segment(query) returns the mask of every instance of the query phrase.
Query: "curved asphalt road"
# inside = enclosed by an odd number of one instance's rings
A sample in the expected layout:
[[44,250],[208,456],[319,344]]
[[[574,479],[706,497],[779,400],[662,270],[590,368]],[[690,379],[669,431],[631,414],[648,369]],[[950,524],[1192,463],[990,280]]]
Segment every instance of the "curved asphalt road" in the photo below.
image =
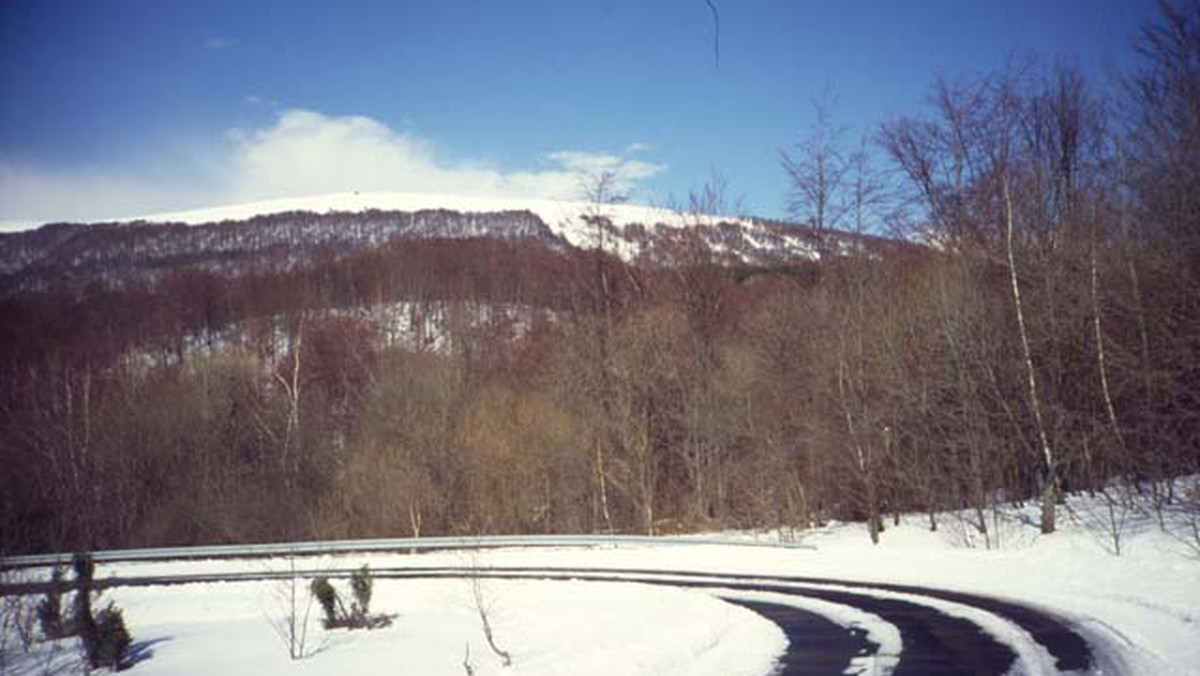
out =
[[[377,579],[461,578],[476,575],[498,578],[637,582],[678,587],[700,587],[762,592],[817,599],[861,609],[898,628],[904,649],[892,674],[899,676],[1005,675],[1017,659],[1012,649],[984,632],[978,625],[913,601],[872,596],[872,589],[948,601],[978,608],[1016,624],[1049,651],[1060,670],[1087,671],[1094,663],[1088,643],[1056,617],[1015,603],[975,595],[907,586],[799,577],[776,577],[652,570],[498,568],[381,568],[371,570]],[[814,676],[847,673],[853,658],[875,653],[878,648],[862,631],[847,629],[814,612],[781,604],[729,598],[725,600],[746,607],[778,624],[790,641],[776,673],[782,676]],[[217,581],[246,581],[287,577],[290,573],[253,573],[114,578],[97,580],[98,586],[145,586]],[[0,587],[0,595],[43,592],[48,583],[30,583]],[[352,569],[296,572],[300,575],[350,576]]]

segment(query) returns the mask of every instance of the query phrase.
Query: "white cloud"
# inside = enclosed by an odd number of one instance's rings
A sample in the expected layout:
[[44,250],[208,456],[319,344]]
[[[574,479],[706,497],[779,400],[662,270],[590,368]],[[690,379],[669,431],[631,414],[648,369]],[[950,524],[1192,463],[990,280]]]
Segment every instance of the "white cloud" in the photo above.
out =
[[583,176],[612,171],[617,177],[617,188],[628,193],[639,183],[663,171],[664,165],[626,157],[630,151],[620,154],[559,150],[540,157],[544,168],[534,171],[504,171],[481,161],[446,162],[438,158],[432,142],[415,134],[397,131],[368,116],[330,116],[310,110],[295,109],[282,112],[271,126],[253,130],[234,129],[226,133],[216,158],[191,158],[171,180],[159,173],[97,170],[81,172],[47,171],[0,161],[0,220],[92,220],[264,199],[344,191],[392,191],[431,192],[483,196],[524,197],[568,199],[580,196]]

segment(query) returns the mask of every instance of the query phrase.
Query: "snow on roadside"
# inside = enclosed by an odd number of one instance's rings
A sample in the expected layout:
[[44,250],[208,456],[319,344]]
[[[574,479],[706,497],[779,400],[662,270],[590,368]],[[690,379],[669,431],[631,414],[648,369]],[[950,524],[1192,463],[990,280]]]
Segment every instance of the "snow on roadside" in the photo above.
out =
[[[624,674],[632,676],[755,676],[768,673],[788,643],[778,627],[751,611],[709,596],[669,588],[629,583],[511,581],[485,580],[484,597],[498,645],[512,655],[512,666],[506,669],[487,645],[469,584],[461,580],[376,580],[372,609],[397,616],[392,626],[374,631],[324,630],[319,627],[319,608],[314,606],[309,617],[305,659],[294,661],[269,620],[287,616],[287,582],[203,583],[164,587],[114,589],[103,596],[120,604],[135,641],[147,642],[153,656],[135,665],[130,673],[194,675],[258,673],[463,675],[467,653],[476,675],[534,676]],[[24,663],[33,674],[42,661],[35,655],[14,665],[20,674]],[[307,580],[299,583],[300,615],[306,610]]]

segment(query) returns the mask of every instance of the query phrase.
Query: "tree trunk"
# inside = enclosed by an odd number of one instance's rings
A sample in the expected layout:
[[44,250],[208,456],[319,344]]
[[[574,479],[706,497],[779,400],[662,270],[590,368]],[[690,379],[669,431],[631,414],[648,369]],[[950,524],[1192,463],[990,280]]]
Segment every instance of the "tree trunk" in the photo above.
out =
[[1023,302],[1021,296],[1014,249],[1014,227],[1012,202],[1007,176],[1002,184],[1006,225],[1006,247],[1009,266],[1012,295],[1017,318],[1024,365],[1026,372],[1030,402],[1044,463],[1043,471],[1044,481],[1041,510],[1041,532],[1046,535],[1055,532],[1056,498],[1058,481],[1053,451],[1046,432],[1028,334]]

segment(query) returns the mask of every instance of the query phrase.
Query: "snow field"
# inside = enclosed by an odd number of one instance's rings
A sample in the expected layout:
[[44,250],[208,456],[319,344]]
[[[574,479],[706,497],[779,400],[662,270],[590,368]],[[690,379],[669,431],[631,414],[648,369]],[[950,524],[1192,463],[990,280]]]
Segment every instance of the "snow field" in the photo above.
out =
[[[120,605],[135,641],[145,642],[152,654],[128,673],[184,675],[293,673],[300,674],[420,674],[424,676],[463,676],[467,651],[475,675],[546,676],[625,674],[631,676],[755,676],[768,673],[788,642],[778,627],[752,612],[707,595],[641,584],[623,583],[480,580],[496,643],[513,657],[507,669],[487,645],[469,580],[388,580],[375,581],[372,610],[396,615],[392,626],[372,631],[324,630],[320,625],[320,608],[314,603],[309,610],[304,660],[290,660],[287,646],[271,624],[288,616],[289,581],[203,583],[161,587],[124,587],[106,592],[103,597]],[[307,579],[297,583],[298,613],[301,617],[308,606]],[[39,660],[31,659],[14,673],[40,673]],[[350,595],[346,581],[334,581],[341,594]]]

